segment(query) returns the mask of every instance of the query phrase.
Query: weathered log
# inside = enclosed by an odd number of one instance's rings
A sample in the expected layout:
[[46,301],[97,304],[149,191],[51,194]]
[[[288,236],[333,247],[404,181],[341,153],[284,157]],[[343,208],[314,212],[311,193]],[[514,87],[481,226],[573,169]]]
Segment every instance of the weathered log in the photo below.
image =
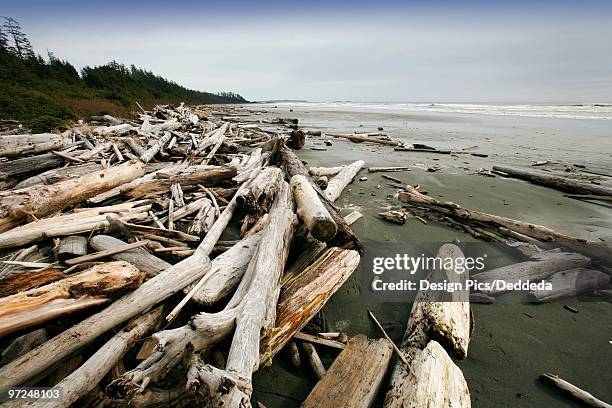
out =
[[463,257],[461,250],[454,244],[445,244],[439,249],[436,259],[452,259],[452,269],[444,269],[448,262],[443,262],[441,266],[430,273],[427,278],[431,282],[444,282],[460,283],[464,289],[455,291],[451,293],[439,291],[419,291],[413,304],[408,323],[400,348],[411,367],[401,363],[396,365],[391,378],[391,386],[385,398],[385,407],[402,407],[406,404],[417,407],[440,406],[455,406],[459,407],[470,406],[468,389],[460,369],[456,367],[438,340],[453,354],[460,358],[466,358],[470,336],[470,323],[469,290],[465,290],[468,272],[459,269],[457,265],[466,265],[456,261]]
[[318,380],[320,380],[326,375],[326,370],[315,348],[312,344],[305,342],[307,343],[302,343],[302,349],[304,352],[305,357]]
[[117,205],[93,208],[88,210],[71,214],[38,220],[25,225],[20,226],[0,234],[0,249],[24,245],[45,238],[66,236],[83,233],[90,233],[108,227],[109,223],[106,218],[108,214],[115,212],[119,214],[121,220],[126,220],[135,219],[146,215],[151,205],[142,205],[144,201],[135,201]]
[[118,253],[142,247],[148,244],[149,242],[145,240],[135,242],[119,247],[101,251],[94,253],[75,258],[69,259],[65,261],[66,264],[71,266],[83,263],[95,261],[102,258],[109,257]]
[[289,359],[294,368],[298,369],[301,365],[301,359],[299,351],[297,344],[293,341],[292,341],[288,344],[287,348]]
[[[222,254],[215,258],[211,263],[211,277],[207,280],[206,284],[193,294],[192,300],[203,305],[212,305],[230,294],[237,287],[247,268],[256,250],[261,238],[261,233],[257,233],[244,238]],[[194,285],[190,285],[183,290],[186,294],[192,289]]]
[[[116,253],[111,256],[114,260],[128,262],[137,267],[140,271],[145,273],[149,276],[154,276],[171,267],[172,265],[141,248],[135,248],[127,251]],[[111,236],[105,235],[96,235],[89,240],[90,245],[97,251],[105,251],[120,248],[126,245],[127,243]]]
[[126,133],[130,131],[133,127],[129,124],[118,124],[116,125],[108,126],[104,126],[98,127],[93,130],[93,133],[104,136],[113,135],[121,135]]
[[595,408],[612,408],[612,405],[598,399],[588,392],[570,383],[554,374],[548,373],[540,375],[540,380],[545,383],[552,385],[579,401],[580,401],[588,406]]
[[0,180],[3,180],[9,177],[14,177],[37,172],[44,170],[51,169],[61,166],[65,161],[64,159],[51,153],[44,154],[28,157],[21,158],[4,162],[0,162]]
[[142,197],[151,194],[168,192],[173,184],[180,184],[183,188],[200,184],[209,185],[214,185],[226,180],[233,178],[237,173],[236,168],[227,166],[202,168],[198,166],[193,166],[180,170],[177,174],[173,174],[166,178],[152,178],[135,185],[128,186],[121,188],[121,194],[132,199]]
[[198,211],[192,222],[186,231],[190,234],[200,236],[204,236],[212,226],[214,223],[217,215],[216,210],[213,205],[212,201],[206,198],[203,198],[204,202]]
[[87,239],[85,236],[73,235],[61,239],[60,244],[58,250],[58,258],[63,261],[72,258],[87,255]]
[[284,146],[279,148],[279,156],[282,163],[282,167],[286,174],[288,179],[291,179],[294,175],[299,174],[305,176],[310,182],[312,186],[318,194],[321,200],[332,217],[337,227],[337,232],[335,237],[330,244],[340,246],[344,246],[361,250],[361,243],[359,239],[352,230],[348,224],[335,208],[327,196],[316,184],[309,176],[308,172],[303,164],[291,149]]
[[557,189],[568,193],[600,195],[605,196],[612,196],[612,187],[608,187],[601,185],[576,180],[560,176],[556,176],[546,172],[531,169],[527,170],[505,166],[493,166],[493,170],[500,171],[507,174],[511,177],[517,178],[529,181],[535,184],[538,184]]
[[302,175],[296,175],[291,178],[291,186],[294,198],[298,208],[297,213],[304,223],[313,237],[324,242],[331,240],[336,234],[337,228],[336,224],[326,208],[320,200],[319,197],[307,178]]
[[64,273],[56,269],[50,268],[46,268],[42,270],[16,271],[0,278],[0,297],[3,297],[11,295],[39,286],[67,277]]
[[59,182],[52,185],[34,187],[0,194],[0,233],[25,223],[27,218],[41,218],[56,211],[83,201],[101,192],[130,181],[143,175],[145,170],[143,163],[133,162],[128,162],[119,166],[92,173],[76,178]]
[[321,381],[317,383],[304,402],[303,407],[308,408],[328,407],[367,408],[371,406],[382,383],[392,356],[392,350],[390,342],[385,339],[370,340],[361,334],[349,340],[347,347],[337,357]]
[[360,160],[346,166],[342,171],[335,176],[329,180],[325,193],[331,202],[336,201],[340,196],[347,185],[351,183],[353,179],[365,164],[364,160]]
[[105,303],[122,292],[139,286],[145,276],[133,266],[125,262],[111,262],[95,266],[86,271],[36,289],[33,289],[0,299],[0,337],[41,323],[69,313]]
[[19,189],[41,185],[48,185],[71,178],[80,176],[104,169],[99,163],[88,163],[82,165],[59,168],[60,169],[52,169],[22,181],[15,186],[15,189]]
[[284,285],[277,308],[275,326],[262,341],[260,348],[260,363],[263,364],[267,362],[282,349],[289,340],[307,324],[310,319],[320,311],[327,301],[342,285],[351,275],[359,264],[360,258],[358,251],[331,248],[328,252],[292,280]]
[[241,193],[237,197],[238,203],[247,210],[257,215],[261,215],[267,211],[280,185],[283,178],[282,171],[277,167],[270,166],[264,168]]
[[[557,272],[577,268],[584,267],[590,264],[591,260],[584,256],[574,253],[563,252],[559,250],[552,250],[541,252],[530,260],[474,274],[473,279],[480,283],[493,285],[495,281],[510,283],[514,284],[520,281],[527,281],[538,282],[552,275]],[[508,291],[507,288],[494,286],[491,290],[483,291],[486,295],[498,295]]]
[[596,270],[581,268],[577,268],[554,273],[548,280],[552,286],[552,290],[542,290],[532,291],[531,295],[536,302],[547,302],[557,299],[575,296],[583,293],[587,293],[606,288],[609,284],[610,278],[607,274]]
[[168,143],[172,136],[171,132],[165,132],[164,135],[159,138],[150,148],[145,151],[145,153],[140,156],[140,160],[145,163],[149,162],[161,149],[166,143]]
[[324,133],[328,136],[336,138],[341,138],[350,140],[356,142],[368,142],[380,144],[396,146],[401,145],[398,141],[386,139],[379,139],[367,136],[367,135],[352,134],[334,133]]
[[498,216],[478,211],[463,208],[454,203],[440,201],[422,194],[414,188],[410,186],[406,186],[406,190],[399,193],[398,198],[402,202],[418,205],[424,205],[440,213],[467,221],[472,221],[492,225],[496,227],[502,227],[545,242],[553,241],[558,244],[564,247],[590,256],[599,258],[611,263],[612,249],[606,245],[601,243],[577,238],[558,232],[546,227],[505,217]]
[[343,170],[345,166],[339,166],[337,167],[311,167],[308,169],[308,173],[313,176],[334,176],[339,173]]
[[0,366],[8,363],[44,343],[48,338],[45,328],[41,328],[25,334],[12,341],[2,352],[2,358],[0,362]]
[[58,134],[46,133],[41,134],[23,135],[0,135],[0,156],[9,156],[31,154],[43,152],[55,149],[60,149],[70,142],[70,140]]
[[292,338],[298,340],[303,340],[311,343],[321,345],[335,349],[342,350],[346,348],[346,344],[335,340],[328,339],[302,332],[297,332]]

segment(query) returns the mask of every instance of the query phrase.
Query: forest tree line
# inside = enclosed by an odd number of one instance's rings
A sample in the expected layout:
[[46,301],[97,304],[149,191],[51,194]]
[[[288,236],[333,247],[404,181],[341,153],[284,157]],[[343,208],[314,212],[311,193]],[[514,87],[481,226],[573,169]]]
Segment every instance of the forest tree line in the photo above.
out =
[[105,114],[127,117],[133,111],[137,109],[138,103],[147,108],[157,103],[175,103],[184,102],[192,104],[217,103],[242,103],[246,101],[241,95],[231,92],[210,93],[188,89],[151,72],[132,65],[128,67],[115,61],[102,66],[86,67],[79,72],[72,64],[57,57],[50,51],[46,59],[35,53],[29,39],[15,19],[8,17],[0,17],[0,90],[0,120],[18,120],[37,133],[63,127],[72,121],[92,115]]

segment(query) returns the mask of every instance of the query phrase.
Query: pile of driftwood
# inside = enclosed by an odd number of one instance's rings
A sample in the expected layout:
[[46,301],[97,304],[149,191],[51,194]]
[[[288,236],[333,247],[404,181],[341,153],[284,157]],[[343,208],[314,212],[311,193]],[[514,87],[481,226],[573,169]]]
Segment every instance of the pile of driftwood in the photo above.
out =
[[337,336],[325,338],[301,331],[359,265],[361,245],[350,226],[360,215],[341,216],[333,203],[365,163],[359,162],[342,168],[333,176],[313,176],[286,144],[300,145],[294,133],[296,121],[280,119],[269,124],[245,122],[228,108],[158,106],[130,121],[102,115],[59,134],[0,135],[0,251],[0,340],[3,350],[0,371],[0,392],[21,385],[59,386],[64,397],[56,402],[28,401],[27,406],[71,406],[129,404],[136,406],[177,405],[199,401],[225,407],[250,406],[252,372],[269,361],[286,345],[295,352],[294,339],[304,344],[303,354],[315,367],[317,358],[312,342],[344,348]]

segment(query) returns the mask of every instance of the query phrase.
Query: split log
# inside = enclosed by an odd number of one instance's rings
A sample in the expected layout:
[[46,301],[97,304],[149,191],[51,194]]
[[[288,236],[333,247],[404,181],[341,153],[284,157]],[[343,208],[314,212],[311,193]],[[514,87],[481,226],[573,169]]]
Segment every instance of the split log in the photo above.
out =
[[352,250],[345,250],[334,247],[293,279],[282,286],[282,291],[276,311],[276,321],[275,326],[262,341],[260,348],[260,364],[265,364],[284,347],[287,342],[307,324],[351,275],[358,266],[360,259],[359,252]]
[[63,261],[67,260],[67,259],[87,255],[87,238],[83,236],[73,235],[75,236],[69,236],[61,239],[60,244],[58,250],[58,258]]
[[149,162],[161,149],[166,143],[168,143],[172,136],[171,132],[165,132],[164,135],[159,138],[150,148],[146,150],[144,154],[140,156],[140,160],[145,163]]
[[70,142],[70,140],[58,134],[46,133],[41,134],[23,135],[4,135],[0,136],[0,156],[12,156],[38,153],[56,149],[60,149]]
[[577,268],[554,273],[548,280],[552,285],[552,291],[542,290],[530,292],[533,299],[538,302],[546,302],[557,299],[575,296],[580,294],[592,292],[601,289],[605,289],[609,285],[610,277],[606,274],[596,270],[581,268]]
[[588,406],[595,408],[612,408],[612,405],[598,399],[588,392],[566,381],[554,374],[547,373],[540,375],[540,380],[546,383],[554,386],[579,401],[580,401]]
[[326,370],[315,348],[312,344],[308,343],[302,343],[302,348],[305,353],[304,353],[309,364],[318,380],[320,380],[326,375]]
[[[171,267],[172,265],[141,248],[134,248],[124,252],[116,253],[111,257],[115,260],[128,262],[132,264],[140,270],[150,276],[154,276]],[[116,249],[125,246],[127,243],[111,236],[105,235],[95,235],[89,241],[90,245],[97,251],[103,251]]]
[[336,235],[330,244],[349,247],[361,250],[361,243],[359,239],[352,230],[350,226],[338,212],[324,192],[320,190],[314,181],[309,177],[308,172],[303,164],[291,149],[287,148],[286,146],[282,146],[279,150],[279,156],[282,163],[282,167],[289,180],[295,175],[298,174],[302,175],[308,179],[311,185],[317,192],[321,200],[332,217],[337,227],[337,231]]
[[215,405],[238,406],[248,403],[252,390],[251,380],[252,374],[259,366],[259,347],[261,331],[269,329],[267,322],[274,317],[274,311],[279,291],[279,282],[289,248],[295,220],[289,186],[283,181],[270,211],[270,221],[262,233],[259,245],[238,288],[223,311],[213,314],[201,313],[193,317],[190,324],[171,330],[166,330],[153,335],[159,342],[157,352],[133,370],[125,374],[123,380],[118,384],[122,389],[133,390],[137,387],[144,389],[148,383],[157,381],[183,357],[187,344],[191,343],[195,352],[199,351],[217,342],[235,330],[227,361],[225,371],[204,364],[196,356],[191,366],[188,387],[198,389],[202,383],[206,387]]
[[342,171],[335,176],[329,180],[325,193],[331,202],[336,201],[340,196],[347,185],[351,183],[353,179],[365,164],[364,160],[360,160],[346,166]]
[[164,300],[194,281],[206,275],[210,268],[209,254],[229,222],[237,206],[232,199],[213,227],[192,255],[148,280],[137,289],[117,300],[102,311],[88,318],[53,338],[44,344],[3,367],[0,367],[0,392],[20,384],[41,373],[73,352],[95,340],[98,336]]
[[208,168],[204,168],[197,166],[193,166],[181,170],[167,178],[152,178],[135,185],[128,186],[121,188],[121,194],[129,198],[139,198],[148,195],[167,192],[173,184],[180,184],[183,188],[200,184],[209,185],[214,185],[226,180],[229,180],[238,174],[236,168],[227,166],[219,167],[208,166]]
[[[538,282],[552,275],[557,272],[571,269],[584,267],[590,264],[591,260],[584,256],[574,253],[563,252],[558,250],[545,251],[533,256],[531,260],[510,265],[478,273],[472,277],[480,283],[493,285],[494,280],[515,284],[520,281],[528,280],[534,282]],[[498,295],[506,292],[509,290],[502,287],[494,287],[489,291],[484,291],[485,294],[492,295]]]
[[[402,363],[396,365],[391,378],[391,386],[385,398],[385,407],[402,407],[407,404],[414,407],[445,406],[470,407],[470,403],[467,385],[460,369],[456,367],[439,341],[455,356],[463,359],[467,356],[471,325],[469,299],[469,290],[459,290],[451,293],[439,291],[419,291],[413,304],[408,323],[400,348],[410,367]],[[466,265],[456,261],[463,257],[461,250],[454,244],[445,244],[439,249],[436,259],[453,259],[453,269],[445,269],[447,262],[442,263],[442,268],[432,271],[427,278],[430,282],[460,282],[464,289],[468,273],[459,269],[456,265]]]
[[379,139],[367,136],[367,135],[352,134],[334,133],[326,133],[326,135],[336,138],[341,138],[350,140],[356,142],[368,142],[380,144],[396,146],[400,145],[399,141],[384,139]]
[[267,211],[280,185],[283,178],[282,172],[278,167],[268,166],[263,169],[252,181],[237,197],[238,203],[248,211],[260,216]]
[[[238,285],[255,253],[261,237],[261,233],[257,233],[249,236],[241,240],[226,251],[211,261],[211,277],[207,280],[206,284],[193,294],[192,300],[200,304],[210,306],[229,295]],[[186,294],[192,289],[194,285],[190,285],[183,290]]]
[[298,208],[297,212],[298,216],[302,219],[312,236],[321,241],[326,242],[330,240],[336,235],[337,227],[333,219],[319,198],[309,181],[305,176],[297,174],[291,178],[291,186],[294,198]]
[[204,202],[203,204],[194,218],[193,222],[190,225],[187,230],[188,234],[196,235],[201,237],[205,235],[212,226],[214,224],[217,214],[212,202],[208,198],[203,198]]
[[398,197],[401,202],[409,203],[415,205],[426,206],[445,215],[458,218],[467,221],[477,222],[492,225],[497,228],[502,227],[545,242],[549,242],[553,241],[562,246],[571,250],[583,253],[589,256],[596,257],[612,263],[611,257],[612,251],[607,245],[592,241],[577,238],[558,232],[546,227],[534,224],[464,208],[455,203],[440,201],[422,194],[417,190],[410,186],[406,186],[406,190],[400,192]]
[[24,271],[16,271],[0,278],[0,297],[8,296],[39,286],[62,279],[66,277],[64,273],[56,269],[50,268],[46,268],[42,270]]
[[337,357],[321,381],[317,383],[303,404],[304,408],[334,407],[367,408],[371,406],[382,383],[392,356],[392,348],[390,342],[385,339],[370,340],[361,334],[349,340],[347,347]]
[[162,307],[158,308],[139,317],[130,322],[107,342],[82,365],[61,381],[53,386],[62,390],[62,398],[58,400],[41,402],[37,401],[31,401],[20,406],[30,407],[41,406],[45,408],[68,408],[82,397],[95,388],[104,377],[140,339],[157,326],[161,319]]
[[27,218],[41,218],[57,211],[85,200],[101,192],[130,181],[143,175],[145,170],[143,163],[130,161],[119,166],[92,173],[76,178],[59,182],[48,186],[39,186],[21,190],[7,192],[0,195],[0,232],[4,232],[25,222]]
[[607,196],[612,196],[612,187],[608,187],[601,185],[594,184],[559,176],[556,176],[543,171],[533,170],[526,170],[504,166],[493,166],[493,170],[504,172],[511,177],[517,178],[529,181],[533,183],[557,189],[568,193],[583,194],[589,194]]
[[94,306],[106,303],[118,294],[139,286],[145,276],[133,266],[125,262],[112,262],[94,266],[86,271],[36,289],[33,289],[0,299],[0,338],[16,331],[31,327],[66,314]]

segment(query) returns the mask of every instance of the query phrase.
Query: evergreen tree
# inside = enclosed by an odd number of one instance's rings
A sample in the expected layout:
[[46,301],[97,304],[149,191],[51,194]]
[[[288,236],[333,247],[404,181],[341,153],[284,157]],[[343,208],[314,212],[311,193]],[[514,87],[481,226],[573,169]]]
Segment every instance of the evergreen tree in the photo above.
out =
[[22,60],[30,59],[35,57],[35,55],[31,44],[25,33],[23,33],[21,26],[17,21],[10,17],[5,17],[5,21],[3,28],[7,35],[12,41],[12,51]]

